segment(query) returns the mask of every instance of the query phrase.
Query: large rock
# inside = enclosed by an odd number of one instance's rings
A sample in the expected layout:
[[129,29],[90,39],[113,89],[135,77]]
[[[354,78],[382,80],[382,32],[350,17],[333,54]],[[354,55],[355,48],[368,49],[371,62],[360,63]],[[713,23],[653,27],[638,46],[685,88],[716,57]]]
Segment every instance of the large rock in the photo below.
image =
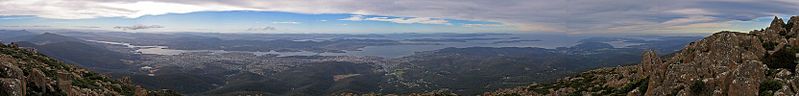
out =
[[[652,72],[647,73],[650,79],[649,85],[645,94],[657,96],[668,95],[686,94],[692,91],[687,87],[691,87],[695,81],[709,81],[704,84],[716,92],[704,92],[696,94],[727,94],[732,91],[738,89],[728,89],[731,88],[752,88],[752,82],[760,83],[755,79],[741,79],[749,77],[731,78],[737,76],[761,76],[764,75],[753,71],[762,71],[766,69],[747,69],[745,70],[738,67],[747,68],[756,68],[754,66],[766,66],[758,61],[766,52],[757,36],[743,33],[731,32],[719,32],[699,41],[690,44],[661,65],[666,67],[651,68]],[[735,87],[725,87],[730,84],[739,84]],[[754,86],[755,90],[758,87]]]
[[4,94],[0,93],[1,96],[19,96],[24,95],[25,91],[26,91],[25,82],[21,80],[25,80],[23,72],[20,68],[10,62],[8,56],[2,55],[0,55],[0,83],[2,83],[2,89],[0,89],[0,91],[2,91],[9,92]]
[[25,92],[24,88],[25,88],[21,80],[17,79],[5,78],[0,78],[0,96],[23,96]]
[[794,16],[790,17],[790,19],[784,27],[788,27],[785,29],[788,31],[786,35],[786,37],[793,38],[797,38],[795,37],[799,36],[799,16]]
[[661,68],[664,66],[659,66],[657,65],[661,65],[662,61],[661,60],[658,56],[655,51],[651,50],[647,50],[649,51],[645,51],[642,56],[641,64],[639,64],[640,68],[639,69],[640,74],[646,75],[650,75],[654,74],[655,71],[659,71],[655,69]]
[[24,75],[25,76],[20,68],[15,65],[8,62],[0,62],[0,78],[8,78],[21,79],[19,80],[24,79]]
[[35,86],[42,89],[39,90],[54,90],[53,87],[49,86],[48,85],[50,81],[48,77],[45,74],[45,73],[40,70],[36,68],[33,68],[32,71],[27,78],[28,82],[32,82],[33,86]]
[[[780,45],[784,45],[788,43],[788,41],[784,36],[788,34],[789,33],[787,29],[784,27],[786,26],[782,19],[775,17],[769,27],[764,30],[758,30],[750,32],[751,33],[759,37],[759,39],[764,40],[761,42],[766,43],[771,43]],[[777,48],[782,48],[780,47],[774,47]],[[772,50],[775,51],[777,50]]]
[[758,94],[760,81],[765,78],[765,74],[764,70],[768,69],[760,61],[754,60],[749,60],[739,66],[733,70],[732,71],[732,81],[727,92],[728,92],[728,96],[755,96]]

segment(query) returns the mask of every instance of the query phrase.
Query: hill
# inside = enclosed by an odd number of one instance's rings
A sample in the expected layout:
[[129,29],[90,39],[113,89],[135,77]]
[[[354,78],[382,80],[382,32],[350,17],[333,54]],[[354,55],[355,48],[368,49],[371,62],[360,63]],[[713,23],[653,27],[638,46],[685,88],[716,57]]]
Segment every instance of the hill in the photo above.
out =
[[658,57],[654,51],[644,52],[641,64],[621,67],[599,69],[588,71],[576,76],[562,79],[555,83],[547,84],[537,84],[488,92],[483,95],[610,95],[644,95],[648,96],[653,95],[657,96],[668,95],[694,96],[721,95],[748,96],[797,95],[796,89],[799,84],[796,73],[797,55],[799,49],[799,17],[793,16],[786,25],[782,19],[776,17],[768,28],[744,33],[723,31],[712,35],[688,45],[669,57]]
[[19,37],[30,36],[35,35],[35,33],[30,32],[26,30],[0,30],[0,34],[4,34],[2,35],[0,35],[0,41],[17,41],[15,40]]
[[89,68],[95,70],[100,70],[119,69],[127,67],[122,60],[127,59],[133,58],[132,54],[126,54],[114,51],[104,48],[93,45],[89,42],[84,40],[52,33],[44,33],[37,35],[29,36],[29,38],[16,42],[20,47],[24,47],[33,48],[42,53],[53,57],[68,63],[78,64],[82,67]]
[[144,89],[136,85],[131,84],[129,80],[112,80],[111,78],[71,65],[67,64],[52,58],[45,56],[30,49],[17,47],[15,44],[8,45],[0,44],[0,83],[5,86],[0,87],[0,95],[5,96],[23,96],[27,95],[40,96],[80,96],[84,95],[93,96],[102,96],[100,95],[111,96],[123,95],[132,96],[145,96],[149,95],[156,96],[162,96],[179,95],[167,90],[156,91]]

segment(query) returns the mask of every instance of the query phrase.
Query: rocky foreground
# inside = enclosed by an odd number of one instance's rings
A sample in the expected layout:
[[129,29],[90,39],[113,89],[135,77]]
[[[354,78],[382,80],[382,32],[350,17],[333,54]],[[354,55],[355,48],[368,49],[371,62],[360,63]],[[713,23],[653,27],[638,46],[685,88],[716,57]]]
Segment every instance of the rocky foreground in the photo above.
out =
[[667,57],[660,57],[652,51],[644,52],[642,62],[638,65],[591,70],[572,77],[562,79],[556,83],[548,84],[533,84],[522,87],[504,89],[492,92],[487,92],[483,95],[517,95],[530,96],[549,95],[553,96],[572,95],[590,95],[667,96],[679,95],[684,96],[719,96],[723,95],[736,96],[774,96],[794,96],[799,95],[799,75],[795,75],[799,49],[799,16],[793,16],[786,25],[781,18],[775,18],[770,27],[745,33],[733,32],[720,32],[688,45],[680,51]]
[[158,91],[144,89],[136,85],[131,84],[130,79],[114,80],[110,78],[69,64],[65,64],[52,58],[37,53],[34,49],[17,47],[15,44],[8,45],[0,44],[0,86],[0,96],[123,96],[167,96],[180,95],[168,90],[156,90]]

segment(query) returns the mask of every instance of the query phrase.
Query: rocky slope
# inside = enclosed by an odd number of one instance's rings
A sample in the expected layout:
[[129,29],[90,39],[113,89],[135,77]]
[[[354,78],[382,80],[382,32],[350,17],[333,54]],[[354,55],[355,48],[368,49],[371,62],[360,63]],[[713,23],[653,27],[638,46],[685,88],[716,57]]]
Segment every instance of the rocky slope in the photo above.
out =
[[105,76],[72,65],[66,64],[38,53],[34,49],[17,47],[16,44],[6,45],[0,43],[0,86],[0,96],[90,96],[118,96],[122,95],[129,96],[160,96],[179,95],[167,90],[160,90],[156,91],[144,89],[136,85],[131,84],[129,79],[117,80],[113,80]]
[[754,96],[759,95],[772,96],[799,95],[799,75],[794,75],[796,67],[799,48],[799,16],[794,16],[785,24],[781,18],[775,18],[769,28],[752,31],[748,33],[728,32],[727,31],[716,33],[701,40],[691,43],[678,52],[668,57],[660,57],[653,51],[644,52],[642,62],[638,65],[610,68],[597,69],[564,79],[552,84],[533,84],[521,87],[504,89],[485,93],[483,95],[551,95],[555,96],[564,95],[593,95],[662,96],[666,95],[695,96],[721,95],[740,96]]

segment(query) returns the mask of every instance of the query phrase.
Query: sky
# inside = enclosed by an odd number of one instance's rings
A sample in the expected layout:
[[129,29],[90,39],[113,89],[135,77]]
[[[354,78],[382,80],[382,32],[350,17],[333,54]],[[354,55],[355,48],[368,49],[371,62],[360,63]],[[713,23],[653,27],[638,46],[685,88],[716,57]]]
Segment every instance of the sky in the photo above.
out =
[[98,30],[136,32],[207,32],[230,33],[443,33],[475,33],[498,32],[536,33],[595,34],[667,34],[690,33],[711,33],[725,30],[746,32],[765,27],[776,16],[784,18],[799,14],[799,1],[795,0],[499,0],[328,0],[0,0],[0,29],[53,29]]

